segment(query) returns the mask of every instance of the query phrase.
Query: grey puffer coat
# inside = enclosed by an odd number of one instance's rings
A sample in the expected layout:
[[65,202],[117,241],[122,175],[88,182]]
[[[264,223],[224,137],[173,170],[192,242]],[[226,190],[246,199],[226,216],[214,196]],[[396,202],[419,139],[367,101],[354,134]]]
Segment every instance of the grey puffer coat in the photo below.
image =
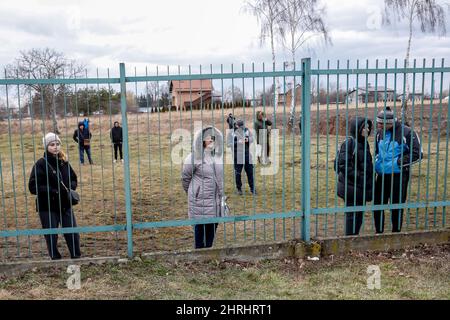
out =
[[[186,157],[183,164],[182,175],[182,182],[183,188],[188,195],[188,212],[189,218],[196,219],[217,217],[221,215],[221,198],[223,195],[223,135],[217,128],[211,127],[207,127],[202,130],[197,132],[194,137],[193,148],[193,152]],[[213,152],[203,149],[203,137],[209,135],[215,135],[215,146]]]

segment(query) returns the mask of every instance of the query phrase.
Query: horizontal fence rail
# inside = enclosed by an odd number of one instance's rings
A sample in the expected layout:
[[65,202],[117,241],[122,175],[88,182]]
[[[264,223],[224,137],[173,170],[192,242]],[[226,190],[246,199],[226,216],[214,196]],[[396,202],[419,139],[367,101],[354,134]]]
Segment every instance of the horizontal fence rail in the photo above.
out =
[[[301,238],[307,242],[316,237],[443,228],[448,227],[446,220],[449,157],[450,107],[449,101],[450,71],[443,60],[408,64],[392,61],[355,63],[341,62],[312,63],[310,59],[303,59],[300,64],[278,70],[255,65],[226,68],[189,68],[187,72],[156,69],[156,75],[127,69],[120,63],[118,76],[88,77],[53,79],[22,79],[11,77],[0,79],[0,161],[1,194],[0,229],[0,261],[48,257],[50,253],[44,235],[59,235],[59,252],[67,257],[66,241],[73,248],[75,235],[79,235],[82,256],[132,255],[136,252],[179,250],[193,248],[194,244],[212,242],[218,247]],[[60,209],[53,218],[65,222],[64,228],[54,220],[50,227],[43,227],[43,220],[51,218],[50,212],[36,213],[36,196],[30,192],[32,168],[44,155],[43,136],[57,130],[61,146],[75,174],[80,203],[72,207],[75,220],[68,219]],[[50,179],[60,182],[59,170],[44,169],[42,186],[36,185],[39,201],[57,208],[64,201],[60,186],[50,190]],[[74,141],[75,131],[83,121],[91,133],[89,152]],[[219,190],[223,190],[230,212],[227,216],[219,216],[220,203]],[[122,127],[121,143],[113,143],[113,129],[115,121]],[[395,120],[394,130],[376,123],[389,117],[389,108]],[[210,132],[214,132],[214,154],[204,153]],[[399,169],[416,154],[415,142],[419,143],[420,157],[405,169]],[[248,131],[234,127],[233,121],[241,119]],[[371,131],[366,139],[361,133],[366,126]],[[268,121],[257,121],[262,111]],[[217,131],[203,131],[213,126]],[[394,173],[384,171],[394,167]]]

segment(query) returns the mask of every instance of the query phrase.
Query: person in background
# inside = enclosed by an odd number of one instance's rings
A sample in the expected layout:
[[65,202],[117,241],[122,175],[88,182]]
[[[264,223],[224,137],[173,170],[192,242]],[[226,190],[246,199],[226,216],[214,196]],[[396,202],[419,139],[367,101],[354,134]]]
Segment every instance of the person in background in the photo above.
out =
[[226,120],[229,126],[229,129],[233,129],[235,128],[235,124],[236,120],[232,113],[229,113],[227,120]]
[[120,159],[123,164],[122,144],[123,135],[122,134],[122,128],[119,123],[118,121],[114,121],[114,126],[111,130],[110,134],[111,142],[113,143],[114,149],[114,161],[112,162],[116,163],[117,162],[118,150],[120,154]]
[[84,121],[80,121],[78,124],[78,128],[74,131],[73,138],[74,141],[78,143],[79,149],[80,164],[84,164],[84,152],[86,152],[90,164],[92,165],[93,163],[91,155],[91,151],[90,144],[92,136],[90,130],[85,128],[85,126]]
[[89,130],[89,119],[87,118],[85,118],[83,122],[84,126],[85,129]]
[[254,128],[256,133],[257,143],[260,146],[261,150],[260,156],[258,156],[258,162],[265,164],[270,164],[270,131],[272,124],[272,122],[268,119],[263,111],[258,111],[256,114],[256,120],[254,124]]
[[234,163],[235,181],[236,182],[237,194],[242,195],[242,178],[241,180],[242,169],[244,169],[247,175],[248,183],[250,188],[250,192],[256,196],[256,192],[254,182],[253,167],[254,169],[252,158],[250,152],[250,146],[253,142],[253,136],[250,130],[245,127],[244,120],[240,119],[236,121],[236,127],[232,133],[228,138],[228,146],[232,147]]

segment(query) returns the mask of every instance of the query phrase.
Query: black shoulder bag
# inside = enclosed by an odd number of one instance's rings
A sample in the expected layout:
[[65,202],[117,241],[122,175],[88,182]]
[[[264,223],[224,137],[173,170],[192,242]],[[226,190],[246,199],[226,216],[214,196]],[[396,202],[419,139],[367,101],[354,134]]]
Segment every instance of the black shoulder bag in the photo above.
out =
[[[77,205],[80,201],[80,195],[76,191],[65,186],[65,185],[62,178],[61,172],[59,170],[60,179],[59,179],[62,185],[65,189],[68,195],[69,199],[68,199],[70,204],[71,202],[71,205]],[[55,173],[55,175],[57,171],[46,161],[46,162]]]

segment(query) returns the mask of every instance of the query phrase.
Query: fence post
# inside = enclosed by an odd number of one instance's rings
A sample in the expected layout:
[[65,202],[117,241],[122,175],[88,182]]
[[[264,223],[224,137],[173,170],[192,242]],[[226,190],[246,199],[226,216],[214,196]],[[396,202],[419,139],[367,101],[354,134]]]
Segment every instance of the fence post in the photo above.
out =
[[129,153],[128,125],[127,120],[127,108],[126,97],[125,64],[120,62],[120,79],[121,101],[122,129],[123,128],[124,168],[124,187],[125,193],[126,215],[126,220],[127,240],[128,248],[127,250],[129,259],[133,257],[133,240],[132,219],[131,196],[130,176]]
[[302,211],[303,215],[302,234],[302,239],[308,243],[310,240],[310,215],[311,211],[310,194],[310,128],[310,122],[311,88],[311,58],[306,58],[301,60],[302,66],[302,77],[301,106],[302,112],[301,123],[302,131],[301,129],[302,157]]

